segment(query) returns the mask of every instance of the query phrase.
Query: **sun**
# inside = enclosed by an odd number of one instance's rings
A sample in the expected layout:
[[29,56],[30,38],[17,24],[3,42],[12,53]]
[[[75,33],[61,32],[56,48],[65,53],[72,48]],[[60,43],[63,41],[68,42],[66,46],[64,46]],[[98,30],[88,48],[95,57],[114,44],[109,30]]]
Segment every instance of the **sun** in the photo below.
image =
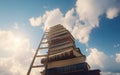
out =
[[21,46],[22,42],[22,38],[20,37],[14,37],[13,42],[14,40],[13,44],[14,42],[14,46],[15,48],[19,48]]
[[21,42],[21,38],[19,37],[15,37],[14,40],[15,43],[20,43]]

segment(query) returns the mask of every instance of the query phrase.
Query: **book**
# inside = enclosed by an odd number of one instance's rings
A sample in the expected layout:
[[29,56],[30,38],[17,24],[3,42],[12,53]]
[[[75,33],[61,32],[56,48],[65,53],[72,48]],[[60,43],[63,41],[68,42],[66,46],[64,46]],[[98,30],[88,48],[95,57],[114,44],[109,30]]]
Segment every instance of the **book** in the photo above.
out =
[[59,53],[67,51],[72,50],[75,48],[71,46],[71,47],[64,48],[60,49],[51,50],[49,51],[49,55],[53,55]]
[[47,37],[49,38],[58,37],[62,35],[65,35],[69,32],[66,30],[64,31],[63,31],[59,33],[53,34],[55,35],[49,35],[49,33]]
[[[55,75],[59,74],[72,72],[77,71],[82,71],[80,72],[84,71],[88,71],[90,68],[90,66],[85,62],[82,63],[71,65],[66,66],[57,68],[53,68],[47,69],[46,73],[47,71],[47,75]],[[44,71],[43,70],[42,75],[44,75]]]
[[[55,54],[49,55],[48,62],[56,61],[68,59],[80,56],[85,56],[83,55],[77,51],[75,50],[65,50],[67,51],[63,51]],[[42,64],[45,64],[47,60],[47,58],[42,58],[41,61]]]
[[52,32],[54,31],[50,31],[48,35],[49,36],[60,33],[66,31],[66,29],[63,29],[63,28],[59,30]]
[[50,46],[53,45],[59,44],[60,43],[69,41],[70,43],[74,43],[74,40],[72,36],[68,34],[67,35],[59,36],[61,37],[56,37],[49,39],[49,42]]
[[50,62],[48,62],[48,69],[53,68],[57,67],[56,68],[67,66],[76,64],[83,63],[85,62],[86,58],[85,56],[78,56],[80,57],[70,58],[72,59],[61,60]]
[[70,47],[74,47],[74,44],[73,43],[69,43],[67,44],[56,47],[53,48],[49,48],[49,51],[51,51],[63,49]]

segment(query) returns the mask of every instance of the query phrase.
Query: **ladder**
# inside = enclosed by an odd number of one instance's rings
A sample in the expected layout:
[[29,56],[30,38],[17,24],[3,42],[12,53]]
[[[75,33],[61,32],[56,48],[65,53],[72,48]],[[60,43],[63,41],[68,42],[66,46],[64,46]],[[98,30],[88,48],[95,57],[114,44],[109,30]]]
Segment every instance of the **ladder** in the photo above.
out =
[[[47,36],[48,32],[45,32],[43,35],[41,40],[36,51],[31,63],[27,73],[27,75],[31,75],[31,72],[33,68],[38,68],[45,67],[45,75],[47,75],[47,65],[48,67],[47,63],[48,65],[49,53],[49,46]],[[47,59],[46,63],[44,64],[46,65],[34,65],[36,58],[41,58],[42,57],[46,57]],[[44,50],[47,49],[47,54],[41,55],[43,54],[38,54],[39,51]],[[42,47],[42,45],[46,45],[47,43],[47,46]]]

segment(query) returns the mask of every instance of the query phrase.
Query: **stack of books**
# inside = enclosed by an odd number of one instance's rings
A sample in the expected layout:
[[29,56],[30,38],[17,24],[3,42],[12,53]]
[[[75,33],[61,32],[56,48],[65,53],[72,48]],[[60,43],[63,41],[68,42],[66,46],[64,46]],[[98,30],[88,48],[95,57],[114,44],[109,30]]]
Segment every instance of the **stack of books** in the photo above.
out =
[[[46,72],[48,72],[45,74],[50,75],[55,75],[63,73],[62,74],[64,75],[64,73],[69,73],[75,71],[73,72],[78,71],[87,71],[91,68],[90,67],[85,61],[86,59],[85,55],[82,54],[79,48],[76,48],[74,39],[73,37],[67,29],[66,29],[61,25],[57,25],[52,27],[51,27],[49,32],[48,33],[47,37],[49,45],[49,51],[48,55],[49,54],[48,58],[45,58],[41,59],[41,63],[45,65],[47,63],[47,68]],[[41,71],[42,75],[45,75],[44,71],[45,72],[44,70],[42,73]],[[48,61],[48,63],[46,62]]]

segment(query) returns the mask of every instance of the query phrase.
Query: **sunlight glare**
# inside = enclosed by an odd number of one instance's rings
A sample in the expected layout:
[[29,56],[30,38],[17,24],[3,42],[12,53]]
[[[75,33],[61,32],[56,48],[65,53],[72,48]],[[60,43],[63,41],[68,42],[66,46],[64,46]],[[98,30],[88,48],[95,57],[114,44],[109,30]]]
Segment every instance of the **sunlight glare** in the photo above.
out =
[[22,44],[22,38],[20,37],[14,37],[14,48],[16,48],[16,49],[20,47]]
[[15,43],[20,43],[21,39],[22,38],[17,37],[14,39]]

